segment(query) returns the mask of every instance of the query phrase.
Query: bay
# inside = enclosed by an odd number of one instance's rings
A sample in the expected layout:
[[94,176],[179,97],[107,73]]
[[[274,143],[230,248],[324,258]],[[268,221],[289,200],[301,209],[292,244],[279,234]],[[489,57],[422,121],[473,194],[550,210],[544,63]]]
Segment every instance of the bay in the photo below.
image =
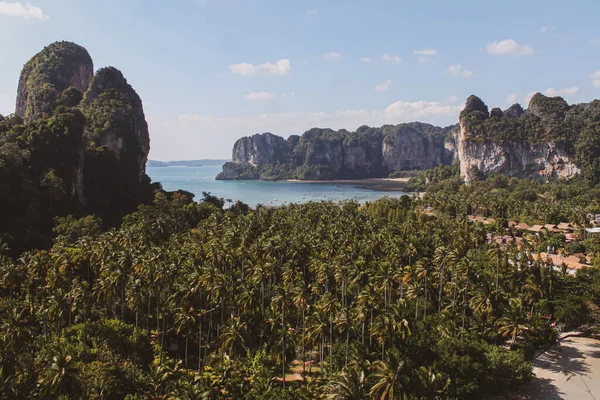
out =
[[356,183],[352,184],[340,183],[289,182],[247,181],[219,181],[214,178],[223,169],[219,165],[207,165],[205,166],[183,167],[147,167],[147,173],[154,182],[160,182],[165,190],[170,191],[181,189],[194,193],[197,200],[202,198],[202,192],[209,192],[215,196],[234,201],[239,200],[251,206],[259,204],[273,206],[294,203],[303,203],[311,201],[337,201],[353,199],[361,203],[368,201],[374,201],[385,196],[397,198],[406,193],[397,190],[379,191],[358,187]]

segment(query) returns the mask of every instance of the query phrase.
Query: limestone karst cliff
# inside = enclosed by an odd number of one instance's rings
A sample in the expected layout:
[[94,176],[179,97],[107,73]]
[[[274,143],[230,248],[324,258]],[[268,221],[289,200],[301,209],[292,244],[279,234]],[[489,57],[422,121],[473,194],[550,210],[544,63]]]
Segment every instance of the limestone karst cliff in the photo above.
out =
[[24,65],[19,84],[15,114],[0,118],[0,216],[3,226],[0,230],[0,241],[5,240],[26,248],[44,246],[49,239],[54,217],[70,214],[80,215],[93,214],[102,218],[109,225],[119,223],[122,217],[137,208],[140,203],[151,201],[154,187],[145,173],[145,168],[150,144],[148,128],[144,114],[142,101],[120,72],[114,68],[102,68],[94,75],[93,62],[86,49],[71,42],[57,42],[48,46]]
[[454,131],[461,174],[467,183],[480,176],[498,173],[510,176],[547,180],[551,178],[570,178],[583,172],[589,173],[594,160],[587,155],[589,148],[598,137],[597,123],[600,112],[600,102],[596,101],[589,104],[568,105],[561,97],[550,98],[538,93],[532,97],[526,111],[517,104],[503,112],[496,108],[489,113],[486,105],[478,98],[474,96],[469,97],[461,114],[458,128]]
[[17,96],[15,113],[26,122],[33,120],[40,116],[50,116],[53,112],[55,107],[68,98],[69,95],[73,95],[69,88],[75,89],[81,93],[86,91],[92,79],[94,71],[93,61],[86,49],[74,43],[68,42],[56,42],[46,47],[25,64],[20,77]]
[[440,165],[459,163],[462,176],[467,183],[481,176],[496,174],[535,179],[568,178],[581,174],[593,179],[600,178],[600,163],[597,156],[600,151],[600,101],[583,104],[569,105],[560,97],[548,97],[538,93],[532,97],[526,111],[518,103],[505,110],[494,108],[490,111],[483,101],[474,95],[468,98],[457,125],[443,128],[421,123],[403,124],[378,128],[361,127],[355,132],[312,129],[301,136],[290,136],[287,140],[269,133],[240,139],[234,146],[232,163],[226,164],[218,179],[352,179],[387,176],[397,171],[430,169]]
[[260,134],[240,139],[235,143],[232,156],[232,162],[225,165],[218,179],[279,179],[292,178],[317,180],[332,179],[351,179],[377,177],[386,177],[396,171],[429,169],[441,164],[452,164],[454,157],[454,140],[450,134],[452,127],[442,128],[420,123],[394,125],[387,125],[380,128],[360,127],[355,133],[344,130],[337,131],[315,128],[306,132],[301,136],[292,135],[286,140],[270,133]]
[[127,170],[136,176],[136,180],[140,183],[145,173],[145,168],[150,147],[150,137],[141,99],[124,77],[120,71],[113,67],[107,67],[99,70],[94,77],[84,99],[84,110],[87,118],[86,135],[95,148],[103,146],[112,153],[118,162],[129,162],[133,165]]
[[[89,207],[108,212],[119,203],[134,207],[139,196],[137,192],[139,186],[144,184],[148,179],[145,173],[147,159],[150,148],[150,137],[141,99],[119,70],[113,67],[106,67],[97,71],[83,99],[82,108],[87,120],[85,135],[87,143],[85,151],[84,176],[84,185],[86,189],[86,202]],[[110,180],[103,179],[108,173]]]

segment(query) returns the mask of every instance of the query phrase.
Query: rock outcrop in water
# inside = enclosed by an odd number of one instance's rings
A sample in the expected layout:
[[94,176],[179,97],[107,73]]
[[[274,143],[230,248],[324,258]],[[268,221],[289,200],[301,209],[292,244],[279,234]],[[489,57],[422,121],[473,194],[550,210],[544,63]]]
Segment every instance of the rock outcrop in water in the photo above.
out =
[[378,128],[361,127],[355,133],[342,130],[336,132],[329,129],[311,129],[301,136],[290,136],[287,140],[269,133],[240,139],[234,146],[232,162],[226,164],[217,179],[352,179],[387,176],[397,171],[429,169],[458,162],[462,176],[467,183],[482,176],[498,173],[516,177],[537,179],[568,178],[581,174],[591,179],[600,180],[600,101],[596,100],[588,104],[569,105],[560,97],[551,98],[538,93],[531,100],[526,111],[518,103],[505,110],[494,108],[490,111],[483,101],[475,96],[469,97],[457,125],[445,128],[419,123],[403,124]]
[[344,130],[337,131],[315,128],[308,131],[301,136],[292,135],[286,140],[270,133],[260,134],[238,140],[234,146],[231,163],[225,164],[217,179],[280,179],[293,178],[309,180],[348,179],[379,177],[386,177],[396,171],[429,169],[441,164],[452,164],[454,157],[454,143],[450,134],[452,127],[442,128],[420,123],[394,125],[387,125],[380,128],[360,127],[355,133]]

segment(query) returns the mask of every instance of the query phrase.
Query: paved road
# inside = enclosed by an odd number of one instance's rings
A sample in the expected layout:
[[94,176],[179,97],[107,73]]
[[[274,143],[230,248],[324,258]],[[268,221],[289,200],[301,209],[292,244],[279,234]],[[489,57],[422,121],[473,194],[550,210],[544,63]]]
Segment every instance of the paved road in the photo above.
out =
[[560,399],[573,400],[600,400],[600,341],[581,337],[570,337],[561,341],[561,346],[555,346],[538,358],[534,364],[534,372],[536,376],[532,382],[522,388],[517,395],[509,399],[530,400],[556,400]]

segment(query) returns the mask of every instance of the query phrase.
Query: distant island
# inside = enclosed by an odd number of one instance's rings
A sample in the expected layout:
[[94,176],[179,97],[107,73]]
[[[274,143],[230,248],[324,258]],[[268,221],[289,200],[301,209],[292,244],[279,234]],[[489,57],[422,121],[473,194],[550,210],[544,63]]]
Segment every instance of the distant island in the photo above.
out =
[[188,167],[211,166],[221,166],[230,161],[230,160],[203,159],[202,159],[197,160],[190,160],[170,161],[166,161],[148,160],[147,167]]

